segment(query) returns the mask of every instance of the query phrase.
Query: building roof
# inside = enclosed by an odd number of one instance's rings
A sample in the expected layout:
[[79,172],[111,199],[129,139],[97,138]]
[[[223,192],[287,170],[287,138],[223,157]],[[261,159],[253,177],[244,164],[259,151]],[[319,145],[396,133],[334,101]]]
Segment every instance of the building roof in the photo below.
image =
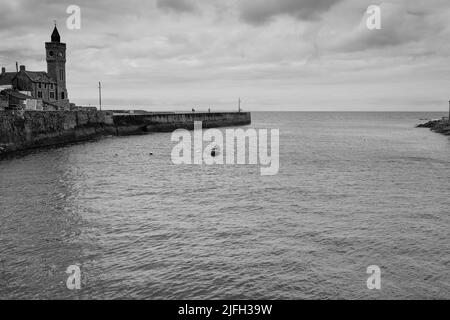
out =
[[46,100],[43,100],[43,102],[44,104],[52,106],[56,108],[57,109],[58,109],[61,107],[56,104],[51,102],[50,102]]
[[[47,74],[47,72],[41,71],[19,71],[25,73],[31,81],[35,82],[50,83],[56,84],[56,81]],[[13,78],[19,73],[15,72],[5,72],[7,73],[0,74],[0,85],[12,85]]]
[[61,39],[60,40],[60,35],[56,26],[56,24],[53,31],[53,32],[51,36],[51,42],[55,42],[59,43]]
[[22,71],[29,77],[31,81],[35,82],[52,83],[56,83],[56,81],[50,77],[47,73],[48,72],[40,71]]
[[14,90],[12,90],[8,89],[1,92],[6,92],[7,95],[12,96],[16,98],[21,100],[34,99],[34,98],[28,95],[23,94],[18,91]]
[[12,80],[13,80],[17,73],[15,72],[6,72],[2,74],[0,74],[0,85],[8,85],[12,84]]

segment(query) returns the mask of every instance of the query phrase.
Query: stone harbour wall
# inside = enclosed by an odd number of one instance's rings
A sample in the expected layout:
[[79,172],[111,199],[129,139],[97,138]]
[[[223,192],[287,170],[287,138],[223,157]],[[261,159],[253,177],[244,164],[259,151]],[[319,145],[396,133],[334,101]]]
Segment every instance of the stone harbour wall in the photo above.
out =
[[6,153],[17,151],[86,140],[99,136],[115,134],[115,131],[112,112],[60,111],[49,111],[45,112],[35,111],[0,111],[0,155]]
[[77,142],[108,135],[121,135],[144,134],[150,132],[169,132],[180,128],[193,129],[195,121],[203,121],[203,128],[247,125],[251,123],[251,114],[244,112],[200,113],[165,113],[133,114],[115,114],[111,111],[0,111],[0,156],[8,153],[36,148]]
[[192,130],[194,127],[194,121],[202,121],[202,127],[206,128],[236,126],[247,125],[251,123],[251,114],[247,112],[220,112],[216,113],[159,113],[144,115],[114,115],[114,121],[118,135],[137,134],[148,132],[170,132],[174,130],[182,128]]

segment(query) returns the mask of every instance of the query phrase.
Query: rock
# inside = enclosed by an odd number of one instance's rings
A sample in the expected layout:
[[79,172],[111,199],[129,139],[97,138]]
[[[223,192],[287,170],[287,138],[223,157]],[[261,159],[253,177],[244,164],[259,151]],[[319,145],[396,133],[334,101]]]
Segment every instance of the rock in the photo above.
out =
[[417,125],[418,128],[428,128],[432,130],[434,132],[440,133],[446,135],[450,135],[450,124],[448,121],[444,120],[431,120],[433,121],[425,122],[427,123]]
[[433,121],[429,121],[423,124],[420,124],[415,127],[419,128],[432,128],[436,126],[440,121],[438,120],[431,120]]

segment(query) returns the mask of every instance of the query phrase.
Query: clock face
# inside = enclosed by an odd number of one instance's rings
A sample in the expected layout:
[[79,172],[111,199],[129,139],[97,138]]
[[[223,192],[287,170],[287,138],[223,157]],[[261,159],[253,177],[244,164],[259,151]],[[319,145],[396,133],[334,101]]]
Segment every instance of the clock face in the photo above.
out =
[[54,52],[52,51],[50,51],[49,54],[50,57],[53,57],[54,56]]
[[61,52],[57,55],[59,55],[59,57],[63,57],[63,53]]

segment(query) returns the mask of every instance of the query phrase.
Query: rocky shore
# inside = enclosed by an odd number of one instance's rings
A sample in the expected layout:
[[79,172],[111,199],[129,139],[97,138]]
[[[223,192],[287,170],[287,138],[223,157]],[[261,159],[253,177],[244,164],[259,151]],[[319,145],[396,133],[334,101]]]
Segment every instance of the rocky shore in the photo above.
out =
[[448,120],[447,119],[443,119],[441,120],[432,120],[427,122],[423,124],[420,124],[416,127],[421,128],[428,128],[435,132],[440,133],[446,135],[450,135],[450,124]]

